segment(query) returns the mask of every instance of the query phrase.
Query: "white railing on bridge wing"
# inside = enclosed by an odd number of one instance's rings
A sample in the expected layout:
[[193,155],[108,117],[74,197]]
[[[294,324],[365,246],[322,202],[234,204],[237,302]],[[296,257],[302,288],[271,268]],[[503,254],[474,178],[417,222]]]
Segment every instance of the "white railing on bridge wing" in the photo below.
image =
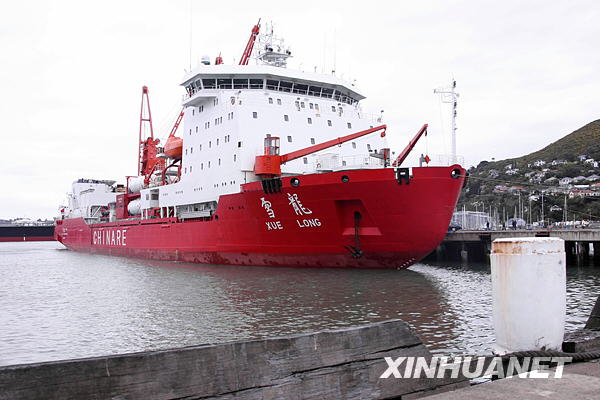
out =
[[429,156],[431,160],[428,165],[431,166],[448,166],[452,165],[457,164],[464,166],[464,156],[459,155],[453,156],[449,154],[434,154]]
[[343,156],[335,155],[331,155],[329,156],[319,157],[313,164],[314,169],[318,171],[331,171],[349,169],[360,169],[383,168],[384,164],[382,159],[377,158],[366,155]]

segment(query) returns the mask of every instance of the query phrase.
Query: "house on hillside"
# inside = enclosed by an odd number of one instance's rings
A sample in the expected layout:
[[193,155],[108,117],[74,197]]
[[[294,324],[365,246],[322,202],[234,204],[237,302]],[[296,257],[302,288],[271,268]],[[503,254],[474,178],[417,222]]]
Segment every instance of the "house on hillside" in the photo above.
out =
[[588,156],[586,155],[579,155],[578,154],[577,159],[582,162],[588,158]]
[[591,158],[589,158],[585,160],[584,163],[585,164],[589,164],[593,165],[595,162],[595,160]]
[[559,185],[561,186],[565,186],[569,185],[573,182],[573,178],[568,177],[564,177],[559,180]]
[[538,160],[533,163],[534,166],[539,167],[543,166],[547,163],[543,160]]
[[505,170],[509,170],[512,169],[512,164],[509,164],[505,166]]
[[572,190],[569,194],[569,198],[582,197],[600,197],[600,192],[596,191],[588,190],[582,190],[576,189],[578,190]]
[[505,172],[508,175],[517,175],[519,173],[519,169],[517,168],[513,169],[510,169]]
[[568,163],[564,160],[558,159],[560,160],[553,160],[551,163],[552,166],[556,166]]
[[600,175],[594,174],[587,177],[586,178],[587,181],[592,182],[600,180]]
[[493,192],[496,193],[502,193],[507,191],[508,189],[508,187],[504,185],[498,185],[494,187]]
[[490,171],[489,169],[488,176],[493,179],[498,177],[499,175],[498,171],[494,169],[491,169]]
[[545,184],[555,184],[559,182],[559,179],[556,177],[551,177],[545,180],[544,181]]
[[586,180],[586,177],[582,176],[578,176],[574,178],[573,177],[573,182],[577,183],[578,182],[582,182]]

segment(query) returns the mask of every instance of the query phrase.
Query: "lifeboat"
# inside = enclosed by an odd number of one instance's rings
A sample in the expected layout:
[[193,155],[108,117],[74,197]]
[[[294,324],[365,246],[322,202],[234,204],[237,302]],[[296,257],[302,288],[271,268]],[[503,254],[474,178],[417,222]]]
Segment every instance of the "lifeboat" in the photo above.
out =
[[177,160],[182,158],[183,146],[183,142],[182,138],[174,136],[170,136],[167,140],[164,149],[164,154],[169,158]]

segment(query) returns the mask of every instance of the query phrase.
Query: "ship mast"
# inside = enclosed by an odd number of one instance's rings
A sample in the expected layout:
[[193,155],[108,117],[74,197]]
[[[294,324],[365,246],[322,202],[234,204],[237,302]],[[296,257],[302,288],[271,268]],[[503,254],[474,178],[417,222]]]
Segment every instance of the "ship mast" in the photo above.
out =
[[457,102],[459,95],[456,91],[456,80],[453,80],[452,84],[448,87],[443,87],[434,89],[434,93],[439,94],[442,102],[445,103],[452,103],[452,114],[451,139],[452,143],[451,152],[451,164],[457,163],[456,140],[456,132]]

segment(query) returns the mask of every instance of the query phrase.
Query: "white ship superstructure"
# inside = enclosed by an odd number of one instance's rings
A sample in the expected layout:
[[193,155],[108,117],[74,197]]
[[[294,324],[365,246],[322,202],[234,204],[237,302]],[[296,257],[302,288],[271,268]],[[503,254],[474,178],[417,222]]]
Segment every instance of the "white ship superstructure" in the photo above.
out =
[[[365,114],[358,103],[365,97],[351,84],[333,75],[304,72],[285,68],[285,59],[290,52],[269,48],[268,34],[266,39],[259,37],[258,44],[268,43],[266,49],[258,50],[257,65],[200,65],[184,77],[182,84],[187,92],[183,101],[185,112],[182,129],[179,133],[183,140],[181,175],[179,182],[143,191],[141,197],[142,209],[173,207],[182,207],[182,212],[212,210],[220,195],[239,192],[241,184],[259,180],[254,171],[256,154],[263,154],[264,137],[280,137],[281,153],[287,153],[355,132],[381,125],[381,115]],[[384,160],[370,156],[388,147],[385,137],[377,134],[361,138],[284,164],[281,170],[282,176],[334,171],[345,169],[382,168]]]

